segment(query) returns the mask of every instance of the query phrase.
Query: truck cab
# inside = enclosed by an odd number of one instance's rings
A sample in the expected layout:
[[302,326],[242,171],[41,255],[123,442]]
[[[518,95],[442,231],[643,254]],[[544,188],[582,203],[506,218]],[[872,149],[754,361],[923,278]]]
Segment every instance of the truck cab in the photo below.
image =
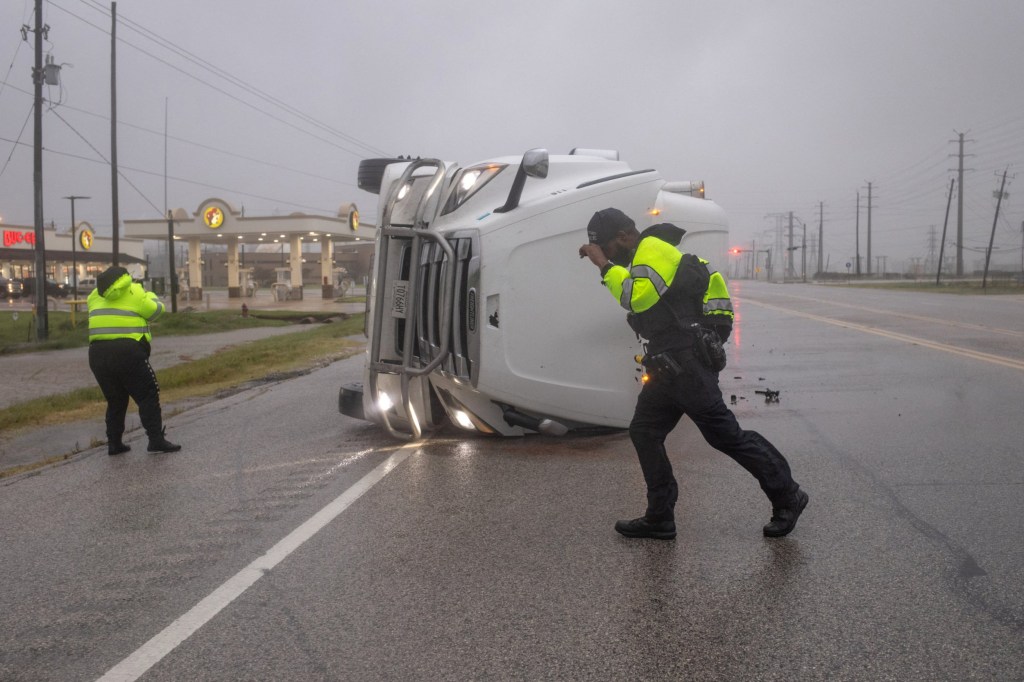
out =
[[579,149],[562,156],[536,148],[520,156],[500,157],[465,166],[436,159],[374,159],[361,164],[360,186],[380,193],[374,272],[368,290],[366,366],[362,385],[342,386],[338,404],[342,413],[380,423],[398,438],[413,439],[447,421],[467,430],[509,436],[536,432],[556,435],[597,427],[626,428],[631,417],[640,377],[634,358],[643,348],[588,260],[578,258],[578,246],[587,240],[586,225],[595,211],[614,206],[633,218],[639,231],[654,223],[671,222],[687,230],[678,248],[723,263],[729,231],[724,211],[704,196],[703,182],[667,182],[655,169],[633,170],[612,151]]

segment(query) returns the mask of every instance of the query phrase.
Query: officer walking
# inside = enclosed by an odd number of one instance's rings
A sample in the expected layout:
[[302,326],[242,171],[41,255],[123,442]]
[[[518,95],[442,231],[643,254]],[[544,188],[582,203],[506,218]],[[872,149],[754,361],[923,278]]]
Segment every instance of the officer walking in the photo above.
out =
[[723,342],[731,331],[733,311],[724,280],[718,272],[710,273],[704,260],[677,250],[685,230],[668,223],[654,225],[640,233],[631,219],[618,209],[609,208],[596,212],[588,224],[588,242],[579,248],[579,256],[588,258],[601,270],[602,282],[626,311],[629,325],[646,341],[644,363],[651,377],[640,392],[629,430],[647,485],[647,511],[642,517],[617,522],[614,529],[626,537],[673,539],[676,535],[674,508],[679,492],[663,442],[684,414],[689,416],[711,446],[729,456],[755,477],[773,506],[771,521],[762,528],[764,536],[779,537],[791,533],[808,502],[808,496],[793,479],[786,458],[760,433],[741,429],[732,412],[726,407],[718,383],[718,373],[707,361],[700,338],[702,328],[714,330]]
[[89,365],[107,402],[106,417],[106,431],[109,455],[118,455],[129,451],[130,447],[122,442],[129,397],[137,403],[140,420],[148,436],[148,452],[176,452],[182,447],[166,440],[163,426],[157,379],[149,363],[151,334],[148,324],[164,311],[164,306],[152,292],[148,292],[135,282],[124,267],[113,266],[97,277],[97,287],[88,295],[89,329]]

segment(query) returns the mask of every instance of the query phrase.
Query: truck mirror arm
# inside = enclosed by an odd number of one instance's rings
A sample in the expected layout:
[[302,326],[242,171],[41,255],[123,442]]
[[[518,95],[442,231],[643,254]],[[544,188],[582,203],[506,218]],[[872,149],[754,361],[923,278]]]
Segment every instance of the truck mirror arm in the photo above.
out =
[[524,155],[518,169],[505,204],[498,208],[494,209],[493,213],[504,213],[512,210],[518,206],[527,176],[541,178],[546,178],[548,173],[549,159],[547,150],[538,148],[527,151]]

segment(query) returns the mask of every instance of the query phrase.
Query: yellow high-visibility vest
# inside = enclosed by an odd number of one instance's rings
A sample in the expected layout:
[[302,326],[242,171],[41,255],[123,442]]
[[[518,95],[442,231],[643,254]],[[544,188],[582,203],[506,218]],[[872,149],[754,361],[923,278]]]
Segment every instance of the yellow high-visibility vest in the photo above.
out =
[[[649,236],[640,241],[629,268],[613,265],[607,270],[603,278],[604,283],[623,308],[630,312],[641,313],[653,307],[668,291],[674,280],[683,254],[673,245],[656,237]],[[705,318],[710,322],[732,323],[734,315],[732,303],[724,278],[717,270],[710,274],[709,284],[703,298]],[[708,265],[709,261],[699,257],[701,264]]]
[[704,314],[707,321],[714,323],[724,323],[732,324],[734,317],[734,311],[730,296],[724,278],[718,271],[713,271],[711,275],[707,291],[704,296]]
[[130,274],[125,274],[119,278],[101,295],[97,288],[89,294],[87,301],[89,317],[89,341],[126,338],[150,341],[152,337],[148,323],[163,314],[165,308],[153,292],[146,292],[140,284],[133,283]]

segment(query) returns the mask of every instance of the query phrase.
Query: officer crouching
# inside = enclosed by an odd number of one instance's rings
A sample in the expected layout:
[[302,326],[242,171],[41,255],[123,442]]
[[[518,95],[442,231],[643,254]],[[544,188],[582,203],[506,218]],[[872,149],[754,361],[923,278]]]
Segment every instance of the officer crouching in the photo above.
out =
[[149,323],[163,313],[164,307],[154,293],[145,291],[141,285],[134,283],[126,268],[113,266],[97,277],[97,287],[88,295],[89,331],[89,365],[107,402],[105,421],[109,455],[118,455],[129,451],[130,447],[123,442],[126,414],[130,397],[137,404],[141,423],[148,437],[148,451],[152,453],[175,452],[182,447],[167,441],[163,426],[157,378],[149,362],[152,338]]

